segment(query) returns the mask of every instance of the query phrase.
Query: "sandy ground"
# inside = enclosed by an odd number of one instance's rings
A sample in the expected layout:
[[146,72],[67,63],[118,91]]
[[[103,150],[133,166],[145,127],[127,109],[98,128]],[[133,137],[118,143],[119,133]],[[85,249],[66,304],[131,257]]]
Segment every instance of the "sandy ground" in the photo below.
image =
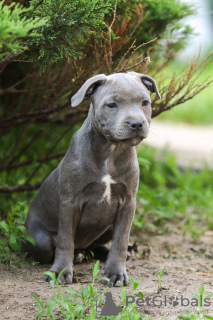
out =
[[185,124],[174,124],[157,120],[153,120],[151,124],[151,128],[149,136],[144,142],[149,145],[156,147],[160,149],[166,148],[176,154],[177,162],[182,166],[186,166],[190,165],[198,169],[203,167],[204,163],[208,164],[209,167],[213,168],[213,126],[193,126]]
[[[189,237],[184,237],[175,225],[169,225],[169,231],[163,235],[138,234],[131,239],[132,243],[136,238],[141,243],[138,248],[141,254],[147,251],[147,246],[143,243],[148,243],[152,253],[144,259],[133,253],[130,259],[127,263],[127,272],[133,276],[136,281],[142,280],[136,292],[143,292],[145,297],[151,297],[151,306],[146,305],[136,308],[157,320],[164,316],[170,319],[176,319],[178,314],[185,314],[187,307],[181,305],[181,297],[189,299],[190,304],[195,293],[199,292],[199,287],[204,284],[205,290],[205,295],[213,293],[213,231],[207,231],[199,244],[193,243]],[[46,301],[52,296],[50,285],[44,281],[44,276],[40,274],[51,267],[47,265],[29,265],[25,264],[21,269],[16,267],[9,272],[6,267],[1,267],[0,306],[0,319],[9,319],[13,320],[28,319],[35,319],[38,311],[31,294],[35,294]],[[94,262],[87,262],[75,266],[75,276],[78,282],[67,286],[80,290],[80,286],[91,282]],[[163,276],[163,288],[159,294],[157,294],[158,283],[155,272],[164,268],[166,269]],[[119,306],[123,305],[119,297],[120,292],[120,288],[108,288],[112,293],[113,300]],[[156,295],[160,296],[159,301],[163,302],[163,306],[154,307],[152,300]],[[206,308],[206,313],[213,316],[213,298],[210,306]],[[127,286],[127,293],[131,296],[133,291],[131,286]],[[182,300],[182,304],[186,304],[188,300]],[[101,283],[97,285],[105,288]],[[98,306],[99,313],[102,306]],[[175,300],[177,305],[173,306]],[[167,301],[165,306],[165,298]],[[103,263],[101,267],[103,270]]]

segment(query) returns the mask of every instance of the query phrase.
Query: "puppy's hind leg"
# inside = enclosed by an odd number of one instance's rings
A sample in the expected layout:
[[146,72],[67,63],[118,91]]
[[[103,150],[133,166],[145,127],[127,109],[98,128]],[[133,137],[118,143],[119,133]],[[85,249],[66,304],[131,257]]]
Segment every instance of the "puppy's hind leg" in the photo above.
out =
[[55,247],[55,241],[52,235],[47,229],[39,220],[35,219],[32,220],[34,221],[27,221],[26,227],[29,235],[34,238],[36,245],[34,246],[28,241],[24,243],[22,243],[22,247],[23,251],[28,252],[28,256],[32,257],[34,260],[43,263],[48,263],[52,261],[54,257]]

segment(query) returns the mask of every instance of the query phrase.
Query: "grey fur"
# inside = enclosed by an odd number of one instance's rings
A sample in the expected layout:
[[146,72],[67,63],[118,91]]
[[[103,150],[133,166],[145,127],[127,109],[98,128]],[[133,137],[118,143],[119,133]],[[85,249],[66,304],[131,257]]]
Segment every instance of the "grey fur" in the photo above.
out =
[[66,154],[58,166],[45,180],[31,203],[26,222],[28,233],[36,240],[36,248],[29,243],[24,244],[24,250],[29,252],[36,260],[47,263],[54,258],[54,262],[50,271],[54,272],[58,275],[62,269],[67,268],[60,281],[72,283],[73,271],[74,249],[83,249],[94,243],[105,243],[112,239],[112,244],[109,252],[104,270],[104,276],[110,277],[110,285],[120,285],[122,280],[126,286],[128,279],[126,271],[126,258],[129,235],[136,204],[136,193],[138,188],[139,170],[135,146],[148,136],[151,119],[151,100],[148,90],[155,91],[160,99],[156,83],[151,77],[133,72],[124,74],[120,73],[107,76],[102,74],[89,79],[72,98],[72,106],[77,106],[86,97],[91,97],[91,103],[88,116],[82,126],[73,136]]

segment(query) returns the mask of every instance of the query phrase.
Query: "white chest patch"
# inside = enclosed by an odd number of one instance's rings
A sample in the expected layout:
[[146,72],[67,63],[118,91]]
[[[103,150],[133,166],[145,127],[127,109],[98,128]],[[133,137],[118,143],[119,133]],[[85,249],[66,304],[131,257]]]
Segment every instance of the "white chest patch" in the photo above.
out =
[[113,180],[110,175],[106,175],[102,178],[102,182],[105,183],[105,189],[104,193],[102,197],[102,199],[106,199],[109,204],[111,201],[111,184],[115,184],[117,182]]

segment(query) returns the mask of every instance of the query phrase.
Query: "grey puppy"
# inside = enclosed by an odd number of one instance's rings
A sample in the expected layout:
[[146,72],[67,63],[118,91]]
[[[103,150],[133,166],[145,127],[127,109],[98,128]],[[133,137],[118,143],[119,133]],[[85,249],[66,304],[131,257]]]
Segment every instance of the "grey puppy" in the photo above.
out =
[[126,260],[129,235],[136,205],[136,193],[138,188],[139,170],[135,146],[148,136],[151,119],[151,100],[148,90],[155,93],[160,97],[155,80],[149,76],[133,72],[129,72],[125,74],[120,73],[109,75],[99,74],[86,81],[76,94],[72,97],[71,104],[73,108],[79,105],[85,97],[91,97],[91,103],[88,116],[82,126],[73,136],[68,151],[58,166],[45,180],[31,203],[26,222],[27,233],[34,238],[36,243],[35,248],[29,243],[24,244],[24,249],[35,259],[46,264],[55,258],[51,271],[58,275],[65,267],[66,269],[61,278],[61,282],[72,283],[73,271],[74,249],[83,249],[95,243],[103,244],[112,241],[104,269],[104,275],[110,279],[110,285],[120,286],[122,280],[125,286],[129,282],[126,270]]

